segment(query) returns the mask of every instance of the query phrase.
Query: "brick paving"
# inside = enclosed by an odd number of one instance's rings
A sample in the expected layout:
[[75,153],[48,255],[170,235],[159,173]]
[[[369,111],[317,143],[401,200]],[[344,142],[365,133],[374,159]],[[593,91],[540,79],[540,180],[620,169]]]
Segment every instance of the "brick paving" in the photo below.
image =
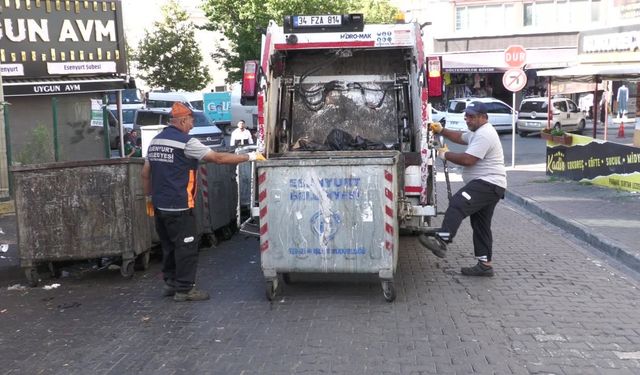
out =
[[200,253],[199,286],[211,292],[211,301],[179,304],[161,296],[160,265],[156,259],[147,272],[137,272],[133,279],[123,279],[117,270],[86,271],[58,279],[45,279],[43,284],[61,283],[56,289],[30,288],[23,290],[7,290],[12,284],[26,284],[23,278],[3,279],[0,292],[0,374],[422,374],[640,374],[640,293],[637,275],[626,273],[559,229],[547,225],[506,200],[498,206],[494,220],[496,277],[492,278],[470,278],[459,275],[460,266],[472,264],[471,231],[466,221],[444,261],[423,250],[414,237],[402,237],[399,264],[395,281],[397,298],[394,304],[385,302],[377,278],[359,275],[296,275],[272,304],[266,300],[257,240],[236,235],[233,239]]

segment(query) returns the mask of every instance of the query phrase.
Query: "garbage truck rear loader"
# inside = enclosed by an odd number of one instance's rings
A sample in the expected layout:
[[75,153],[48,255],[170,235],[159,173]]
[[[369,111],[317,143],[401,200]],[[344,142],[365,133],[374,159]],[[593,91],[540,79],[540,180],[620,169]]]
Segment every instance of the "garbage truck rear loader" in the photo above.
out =
[[400,230],[410,233],[433,233],[429,220],[436,215],[434,155],[431,148],[423,47],[420,24],[365,25],[361,14],[346,15],[286,16],[282,27],[271,21],[264,37],[258,89],[258,147],[269,159],[257,165],[255,203],[252,211],[260,239],[261,262],[266,284],[267,299],[273,299],[279,290],[280,280],[288,281],[291,273],[368,273],[379,275],[385,300],[393,301],[395,297],[393,283],[398,257]]

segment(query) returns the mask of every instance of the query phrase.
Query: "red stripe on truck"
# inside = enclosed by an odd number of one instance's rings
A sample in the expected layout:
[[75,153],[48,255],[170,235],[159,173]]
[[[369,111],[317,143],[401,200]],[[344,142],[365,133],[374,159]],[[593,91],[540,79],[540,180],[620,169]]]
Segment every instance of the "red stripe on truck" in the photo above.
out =
[[343,48],[374,47],[375,43],[374,41],[356,41],[354,42],[317,42],[303,43],[289,44],[283,43],[275,44],[274,47],[277,50],[292,50],[301,49],[324,48]]

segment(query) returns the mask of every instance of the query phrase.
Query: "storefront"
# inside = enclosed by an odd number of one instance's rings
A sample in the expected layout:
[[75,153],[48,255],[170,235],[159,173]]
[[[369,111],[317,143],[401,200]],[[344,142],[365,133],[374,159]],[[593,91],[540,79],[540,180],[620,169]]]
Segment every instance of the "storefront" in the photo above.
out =
[[[504,49],[494,51],[469,51],[441,54],[445,86],[444,95],[442,99],[446,101],[455,98],[475,96],[480,97],[493,97],[507,102],[511,100],[512,93],[503,87],[502,80],[503,73],[509,69],[504,60]],[[538,78],[535,72],[540,69],[545,69],[553,67],[565,67],[576,61],[576,48],[527,48],[527,62],[524,67],[528,81],[520,96],[545,95],[546,91],[546,82]]]
[[597,121],[594,121],[592,138],[572,135],[574,147],[555,145],[547,148],[547,174],[635,192],[640,191],[640,107],[637,99],[640,95],[639,89],[640,73],[640,24],[631,24],[580,33],[578,39],[578,64],[562,69],[552,69],[539,72],[539,76],[548,78],[553,82],[577,82],[588,83],[605,88],[603,107],[607,109],[603,123],[608,124],[606,113],[611,111],[612,123],[624,128],[624,124],[635,123],[633,146],[608,141],[597,140]]
[[5,2],[1,17],[3,36],[0,40],[0,68],[4,101],[4,139],[0,140],[0,146],[5,148],[4,163],[0,163],[0,190],[7,191],[4,181],[8,181],[8,165],[63,161],[101,159],[109,156],[109,127],[105,119],[102,101],[107,92],[120,91],[127,87],[127,68],[120,1],[30,2]]

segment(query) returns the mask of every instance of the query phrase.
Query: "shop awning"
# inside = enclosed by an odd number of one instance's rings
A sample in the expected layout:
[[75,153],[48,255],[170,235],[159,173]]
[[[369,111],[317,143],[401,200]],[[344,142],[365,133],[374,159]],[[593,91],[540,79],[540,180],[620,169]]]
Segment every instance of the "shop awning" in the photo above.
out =
[[595,82],[596,79],[605,80],[640,79],[640,63],[612,63],[610,64],[584,64],[576,65],[562,69],[554,69],[538,71],[538,76],[544,76],[553,77],[553,80],[558,81],[591,82]]
[[[444,72],[455,73],[474,73],[503,72],[509,69],[504,60],[504,50],[498,51],[470,51],[442,54],[442,64]],[[527,60],[524,69],[540,69],[561,68],[566,67],[576,62],[577,56],[577,48],[542,48],[538,49],[527,49]]]
[[113,77],[75,77],[73,78],[59,78],[31,80],[19,79],[3,79],[3,84],[4,96],[8,97],[15,96],[54,95],[95,92],[101,92],[121,90],[125,89],[127,82],[125,78]]

